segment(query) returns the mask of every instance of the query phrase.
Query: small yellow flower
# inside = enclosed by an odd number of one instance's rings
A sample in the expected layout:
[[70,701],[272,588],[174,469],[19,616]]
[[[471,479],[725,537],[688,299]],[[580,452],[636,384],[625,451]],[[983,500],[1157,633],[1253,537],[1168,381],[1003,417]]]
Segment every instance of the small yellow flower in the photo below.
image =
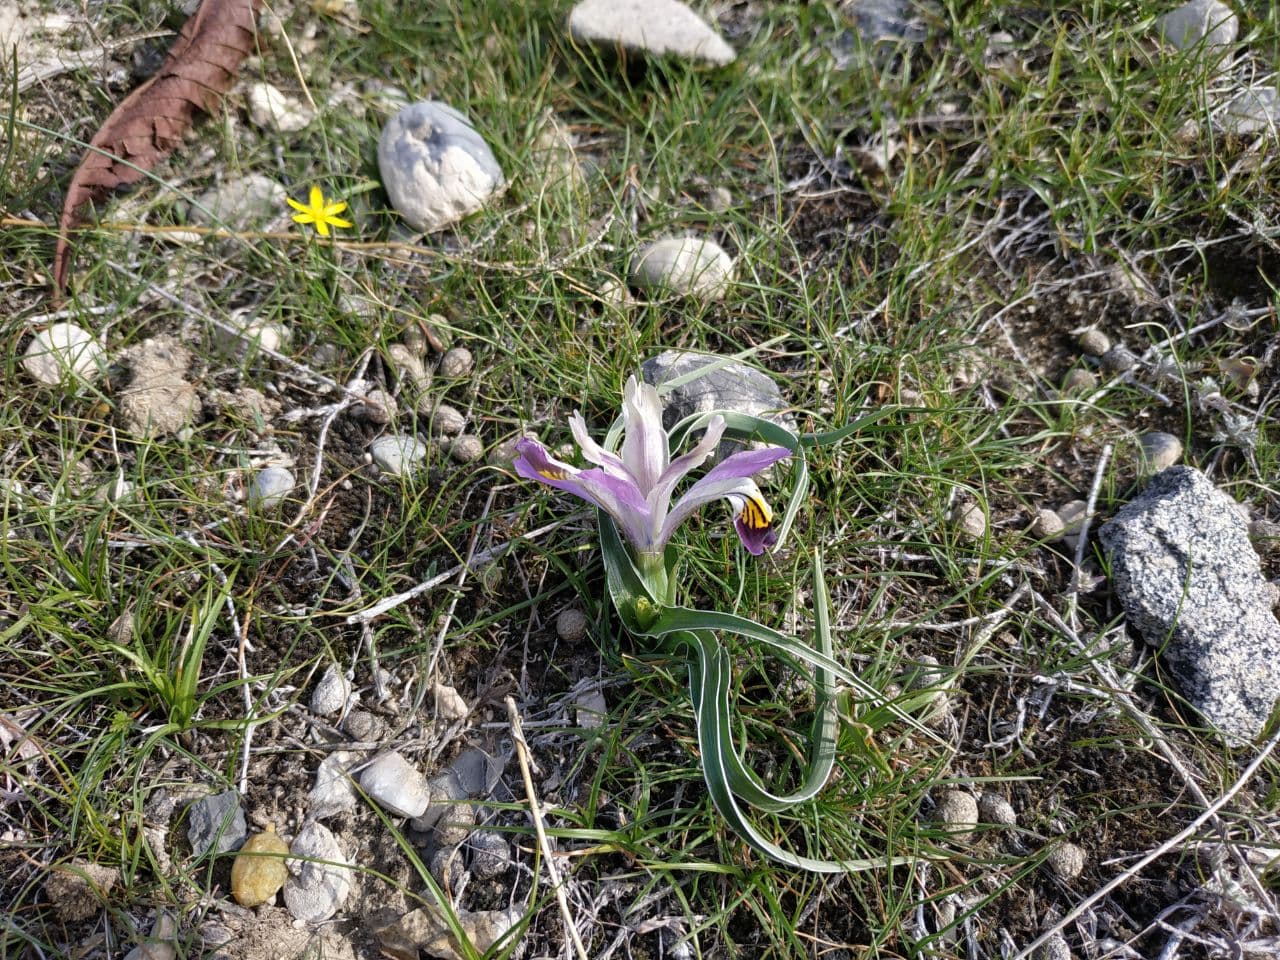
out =
[[327,203],[320,188],[313,185],[310,191],[309,202],[306,206],[290,198],[286,198],[289,205],[299,212],[292,217],[293,221],[302,224],[313,224],[321,237],[329,237],[329,227],[348,228],[353,226],[352,222],[340,218],[336,215],[347,209],[348,204],[344,201]]

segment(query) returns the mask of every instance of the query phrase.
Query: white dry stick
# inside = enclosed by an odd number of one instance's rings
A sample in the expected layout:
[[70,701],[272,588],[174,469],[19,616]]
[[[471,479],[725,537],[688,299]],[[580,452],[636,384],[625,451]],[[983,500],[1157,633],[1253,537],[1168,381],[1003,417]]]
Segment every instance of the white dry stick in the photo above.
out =
[[458,575],[465,570],[501,557],[519,543],[537,539],[567,523],[585,518],[587,511],[580,511],[542,526],[519,537],[474,554],[468,561],[420,583],[411,589],[384,599],[369,607],[348,616],[344,622],[349,625],[369,622],[389,611],[425,593]]
[[1010,960],[1025,960],[1052,937],[1064,929],[1110,893],[1137,875],[1150,864],[1166,854],[1179,849],[1182,843],[1196,833],[1204,824],[1213,819],[1216,815],[1245,785],[1280,742],[1280,731],[1277,731],[1231,786],[1201,814],[1183,829],[1150,852],[1078,904],[1062,918],[1014,956]]
[[1085,549],[1087,544],[1092,521],[1105,470],[1112,454],[1113,448],[1112,444],[1105,444],[1097,465],[1086,505],[1083,521],[1078,535],[1074,559],[1074,568],[1068,589],[1067,602],[1067,619],[1074,631],[1079,632],[1077,612],[1081,576]]
[[536,796],[529,764],[529,750],[523,734],[518,711],[513,697],[508,695],[505,700],[511,726],[511,730],[524,783],[531,817],[550,881],[555,894],[567,935],[571,938],[580,960],[589,960],[573,919],[545,830],[542,812]]

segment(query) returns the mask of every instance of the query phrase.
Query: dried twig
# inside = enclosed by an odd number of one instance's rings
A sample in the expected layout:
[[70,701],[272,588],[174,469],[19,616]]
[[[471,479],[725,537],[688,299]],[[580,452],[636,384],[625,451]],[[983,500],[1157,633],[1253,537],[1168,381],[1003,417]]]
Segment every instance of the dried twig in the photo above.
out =
[[567,934],[571,939],[580,960],[589,960],[573,919],[545,829],[542,812],[536,796],[529,764],[529,750],[522,731],[519,715],[514,699],[508,695],[505,700],[511,726],[511,730],[526,792],[530,815]]

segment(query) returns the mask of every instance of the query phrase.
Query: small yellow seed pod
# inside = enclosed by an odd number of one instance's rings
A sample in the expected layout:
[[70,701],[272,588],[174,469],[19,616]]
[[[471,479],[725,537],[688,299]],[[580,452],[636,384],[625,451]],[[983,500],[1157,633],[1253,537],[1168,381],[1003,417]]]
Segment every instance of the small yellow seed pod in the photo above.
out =
[[269,825],[266,831],[252,836],[245,842],[232,864],[231,878],[232,892],[238,904],[249,907],[256,906],[272,898],[285,883],[288,873],[283,856],[289,853],[288,845],[276,834],[274,825]]

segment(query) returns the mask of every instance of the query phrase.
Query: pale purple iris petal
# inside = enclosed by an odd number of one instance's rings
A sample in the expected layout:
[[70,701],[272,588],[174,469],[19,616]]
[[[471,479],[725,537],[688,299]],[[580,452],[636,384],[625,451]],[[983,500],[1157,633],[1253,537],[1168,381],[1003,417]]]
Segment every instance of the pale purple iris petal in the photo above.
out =
[[651,529],[649,507],[640,491],[630,479],[613,476],[603,469],[580,470],[551,457],[542,444],[535,440],[524,438],[515,444],[518,455],[513,465],[519,475],[571,493],[602,509],[618,523],[627,539],[642,550],[651,545]]
[[712,469],[702,480],[711,481],[732,478],[754,476],[781,460],[791,456],[791,451],[781,446],[771,446],[759,449],[739,451],[727,457]]
[[655,388],[632,377],[628,379],[624,392],[623,416],[624,420],[624,437],[621,452],[622,460],[630,471],[641,491],[646,494],[651,491],[668,465],[669,459],[669,442],[667,432],[663,427],[661,403]]
[[726,427],[723,417],[716,416],[708,424],[701,440],[689,451],[671,462],[648,493],[647,498],[653,522],[660,527],[670,507],[671,496],[677,483],[687,474],[702,464],[720,442]]
[[601,467],[612,475],[622,478],[630,479],[634,482],[635,478],[620,456],[605,450],[590,437],[584,420],[579,412],[575,412],[569,419],[570,429],[586,460]]
[[[665,544],[679,526],[702,505],[721,499],[729,499],[735,507],[735,524],[744,545],[754,555],[764,550],[762,544],[769,528],[771,513],[758,486],[748,477],[728,477],[714,478],[710,473],[693,484],[679,499],[663,521],[655,541],[659,545]],[[747,529],[755,531],[751,537],[745,534],[739,524],[745,524]]]

